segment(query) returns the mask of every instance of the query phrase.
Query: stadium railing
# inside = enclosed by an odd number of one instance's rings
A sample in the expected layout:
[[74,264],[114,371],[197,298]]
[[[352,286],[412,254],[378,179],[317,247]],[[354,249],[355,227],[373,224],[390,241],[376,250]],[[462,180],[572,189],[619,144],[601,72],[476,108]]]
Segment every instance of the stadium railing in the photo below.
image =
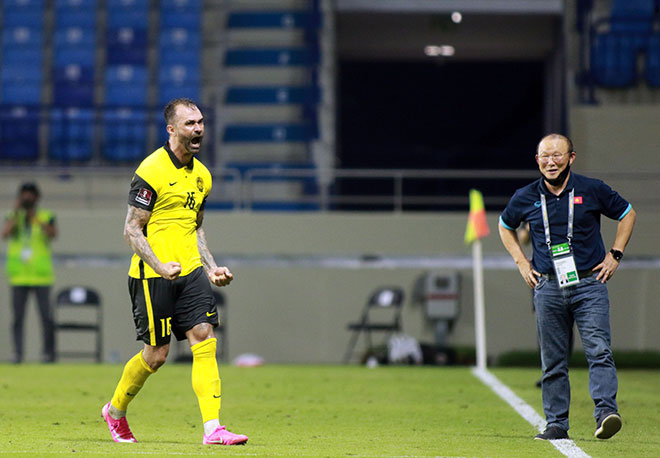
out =
[[[247,211],[374,211],[394,212],[415,211],[465,211],[468,207],[468,192],[471,187],[482,190],[487,210],[496,212],[504,207],[515,189],[538,178],[538,170],[491,170],[333,169],[320,171],[313,168],[268,168],[243,170],[236,168],[209,167],[214,179],[214,185],[205,207],[210,210]],[[59,208],[115,208],[118,201],[125,201],[129,183],[137,163],[125,163],[114,167],[85,165],[57,166],[13,166],[0,168],[0,180],[8,185],[0,189],[0,199],[9,203],[14,197],[15,186],[9,184],[15,181],[17,185],[26,179],[37,180],[48,193],[48,201]],[[598,177],[608,182],[638,208],[650,211],[660,210],[660,202],[648,189],[660,179],[660,173],[654,172],[597,172]]]

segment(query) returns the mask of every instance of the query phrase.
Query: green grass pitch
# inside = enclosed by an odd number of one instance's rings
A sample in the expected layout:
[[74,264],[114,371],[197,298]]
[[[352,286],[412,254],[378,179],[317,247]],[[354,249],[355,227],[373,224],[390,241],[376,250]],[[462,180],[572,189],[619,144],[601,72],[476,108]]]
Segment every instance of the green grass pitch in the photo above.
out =
[[[129,422],[139,444],[114,444],[100,415],[101,406],[109,399],[123,368],[119,365],[68,364],[12,366],[0,364],[0,457],[105,456],[205,456],[210,455],[258,457],[391,457],[540,458],[564,456],[548,443],[531,440],[536,431],[465,368],[396,367],[292,366],[273,365],[254,368],[221,367],[223,390],[221,422],[233,431],[250,436],[247,446],[202,446],[201,418],[191,386],[189,365],[167,364],[149,379],[129,410]],[[593,439],[592,403],[588,395],[586,372],[582,369],[571,370],[572,387],[571,438],[592,458],[657,458],[660,448],[660,431],[657,426],[660,408],[659,371],[620,371],[620,405],[625,428],[608,442]],[[540,371],[532,369],[499,369],[491,371],[540,413],[541,392],[533,385]]]

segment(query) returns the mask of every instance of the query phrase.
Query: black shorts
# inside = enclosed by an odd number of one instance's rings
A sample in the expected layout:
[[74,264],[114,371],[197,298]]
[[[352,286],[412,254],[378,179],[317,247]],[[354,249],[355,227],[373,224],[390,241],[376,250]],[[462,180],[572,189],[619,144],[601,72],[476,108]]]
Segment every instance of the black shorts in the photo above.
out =
[[128,283],[137,335],[137,339],[142,341],[149,345],[157,346],[169,343],[172,331],[178,340],[186,339],[185,333],[199,323],[211,323],[214,327],[218,326],[218,315],[215,302],[210,283],[204,272],[203,268],[199,267],[186,276],[179,277],[175,280],[167,280],[160,277],[155,278],[141,279],[129,277]]

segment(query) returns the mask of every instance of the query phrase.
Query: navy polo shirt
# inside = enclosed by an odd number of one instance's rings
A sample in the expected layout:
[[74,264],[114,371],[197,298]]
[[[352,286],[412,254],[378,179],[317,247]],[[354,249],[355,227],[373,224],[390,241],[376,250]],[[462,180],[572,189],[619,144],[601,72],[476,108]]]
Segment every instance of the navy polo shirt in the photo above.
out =
[[540,193],[545,194],[549,220],[552,245],[567,242],[569,192],[574,188],[574,227],[572,244],[577,270],[587,270],[593,268],[605,258],[606,253],[600,230],[600,218],[601,214],[615,220],[620,220],[633,208],[630,204],[601,180],[590,178],[571,172],[565,190],[558,196],[552,194],[547,188],[542,178],[516,191],[500,217],[500,224],[510,230],[514,230],[523,222],[530,222],[530,236],[533,247],[532,267],[540,273],[550,273],[554,272],[550,253],[546,244],[542,215]]

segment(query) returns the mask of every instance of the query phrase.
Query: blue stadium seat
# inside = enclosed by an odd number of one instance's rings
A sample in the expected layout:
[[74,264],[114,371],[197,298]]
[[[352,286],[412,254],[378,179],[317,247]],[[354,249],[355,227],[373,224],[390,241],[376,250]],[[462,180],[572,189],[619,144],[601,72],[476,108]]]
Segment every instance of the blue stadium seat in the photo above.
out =
[[112,28],[129,27],[146,29],[148,27],[149,7],[149,0],[136,0],[132,1],[128,0],[109,0],[107,3],[107,27]]
[[146,65],[147,53],[147,33],[145,28],[129,27],[108,28],[107,39],[107,55],[106,59],[107,65],[120,65],[125,64]]
[[315,86],[270,86],[262,87],[237,86],[233,87],[229,87],[226,94],[226,104],[317,104],[320,99],[320,89]]
[[68,10],[83,9],[85,10],[97,8],[98,0],[55,0],[55,6],[56,10],[66,9]]
[[39,111],[29,107],[21,106],[5,107],[0,112],[0,160],[32,161],[37,159],[39,155],[39,128],[40,118]]
[[144,10],[148,9],[149,5],[149,0],[106,0],[106,4],[108,8],[127,9],[133,9]]
[[22,8],[15,10],[10,9],[5,6],[2,19],[3,23],[3,27],[22,27],[20,26],[28,27],[35,30],[43,30],[44,20],[43,8],[27,9]]
[[199,84],[200,78],[198,70],[184,65],[171,65],[169,66],[161,66],[159,70],[158,79],[159,84]]
[[147,102],[148,74],[146,66],[128,65],[120,65],[106,67],[105,104],[113,106],[144,106]]
[[158,76],[158,105],[163,105],[175,98],[186,97],[195,100],[199,100],[201,88],[199,71],[195,67],[188,65],[167,65],[160,68]]
[[3,67],[17,65],[26,67],[30,66],[37,69],[40,74],[43,61],[43,47],[3,47],[2,52],[2,63]]
[[191,32],[200,31],[202,26],[201,20],[202,4],[204,2],[197,0],[162,0],[160,3],[160,23],[161,29],[176,28],[184,28],[190,30]]
[[94,72],[93,67],[74,64],[70,64],[62,67],[56,67],[54,70],[54,82],[53,87],[54,101],[55,105],[90,106],[94,104]]
[[222,141],[229,143],[240,142],[308,142],[312,140],[316,137],[315,129],[312,123],[276,123],[272,124],[246,124],[226,125]]
[[96,29],[91,27],[73,26],[64,26],[62,27],[56,27],[54,34],[54,43],[55,47],[96,47]]
[[184,97],[199,102],[201,90],[199,84],[182,84],[180,85],[163,85],[158,88],[158,98],[157,102],[159,106],[164,106],[172,99]]
[[160,4],[161,6],[161,12],[174,10],[179,12],[186,11],[201,13],[203,1],[197,0],[161,0]]
[[26,9],[30,10],[35,9],[42,9],[45,4],[45,0],[4,0],[3,7],[5,11],[10,10],[19,10]]
[[627,20],[631,19],[635,20],[639,19],[644,20],[652,20],[655,13],[655,0],[612,0],[611,15],[611,19],[616,20]]
[[51,113],[49,127],[49,158],[56,160],[67,161],[86,161],[91,159],[93,151],[94,133],[94,111],[91,109],[72,107],[65,109],[53,109]]
[[96,28],[97,24],[97,11],[93,9],[85,9],[65,10],[63,9],[56,12],[56,17],[55,22],[56,28],[76,27],[89,28]]
[[654,34],[649,39],[646,56],[645,67],[645,77],[647,84],[651,87],[657,88],[660,87],[660,34]]
[[102,115],[103,130],[102,145],[102,154],[105,159],[113,162],[136,161],[145,157],[147,150],[146,144],[147,134],[147,124],[148,118],[146,112],[142,110],[134,110],[121,108],[109,111]]
[[96,49],[93,47],[76,47],[64,46],[55,48],[54,53],[54,65],[57,67],[63,67],[72,64],[76,64],[87,67],[92,67],[95,65],[96,57]]
[[202,25],[201,20],[201,16],[199,13],[192,11],[180,11],[182,12],[161,10],[160,19],[160,26],[163,28],[172,28],[179,27],[188,29],[192,31],[201,29]]
[[230,66],[309,66],[318,64],[319,60],[318,50],[311,48],[270,48],[232,49],[228,50],[225,56],[225,65]]
[[639,51],[644,50],[647,44],[648,37],[652,33],[655,10],[654,0],[613,0],[610,18],[610,31],[617,34],[627,34],[633,41],[635,48]]
[[[161,56],[166,53],[176,54],[181,53],[195,53],[194,50],[201,50],[201,35],[199,30],[191,30],[180,27],[176,27],[174,28],[161,29],[158,39],[158,45]],[[174,57],[180,57],[175,55]]]
[[604,33],[594,36],[592,43],[591,58],[591,74],[596,84],[600,86],[609,87],[628,87],[637,83],[637,52],[635,39],[627,34]]
[[312,12],[304,11],[238,11],[230,14],[226,25],[230,28],[316,28],[320,27],[320,16]]
[[194,71],[198,71],[201,66],[201,53],[190,50],[185,52],[169,52],[164,50],[160,53],[159,62],[159,67],[169,67],[179,65],[183,65]]
[[41,63],[4,62],[4,64],[0,70],[0,100],[6,104],[26,105],[39,104],[41,101],[41,93],[43,77]]
[[40,81],[24,81],[20,82],[3,80],[0,84],[0,101],[5,104],[17,104],[36,105],[41,103],[41,93],[42,87]]
[[17,46],[22,47],[39,47],[43,46],[43,34],[42,30],[23,26],[14,26],[14,27],[2,29],[2,43],[3,47],[13,47]]

